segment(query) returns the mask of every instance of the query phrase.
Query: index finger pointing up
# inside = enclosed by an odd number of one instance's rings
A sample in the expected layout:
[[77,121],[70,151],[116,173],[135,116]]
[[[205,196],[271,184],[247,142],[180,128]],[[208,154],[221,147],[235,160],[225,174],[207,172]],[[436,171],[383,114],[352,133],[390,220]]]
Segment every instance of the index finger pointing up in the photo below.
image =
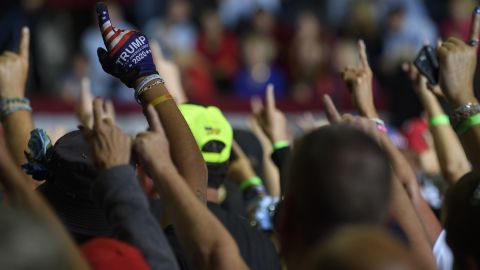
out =
[[29,57],[29,53],[30,37],[30,31],[28,27],[23,27],[22,30],[20,43],[19,50],[19,54],[20,56],[28,61]]
[[105,44],[107,44],[107,40],[114,34],[113,27],[111,23],[107,7],[105,3],[103,2],[98,2],[96,6],[96,10],[98,19],[99,27],[103,37]]
[[267,110],[271,111],[275,110],[275,102],[274,87],[271,83],[267,85],[266,102],[266,104]]
[[362,68],[366,70],[370,69],[369,62],[368,64],[368,59],[366,51],[366,47],[365,43],[361,38],[358,42],[358,46],[359,50],[360,60]]
[[471,46],[477,46],[478,44],[480,32],[480,7],[476,7],[474,10],[472,17],[471,29],[470,34],[470,40],[468,41]]
[[93,102],[93,109],[94,123],[94,127],[97,127],[102,124],[103,119],[105,115],[104,109],[103,106],[103,100],[100,98],[95,98]]

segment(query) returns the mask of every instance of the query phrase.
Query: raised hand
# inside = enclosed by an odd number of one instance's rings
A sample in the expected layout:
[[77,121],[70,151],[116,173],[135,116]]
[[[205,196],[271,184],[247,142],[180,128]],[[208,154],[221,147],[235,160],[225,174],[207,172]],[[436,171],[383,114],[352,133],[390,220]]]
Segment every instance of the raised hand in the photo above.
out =
[[469,44],[463,41],[453,37],[442,43],[437,49],[440,66],[440,85],[444,94],[448,101],[454,108],[475,101],[473,86],[474,77],[477,61],[477,51],[480,28],[480,9],[478,6],[473,13],[472,27]]
[[360,64],[358,67],[353,67],[347,66],[341,75],[343,79],[346,83],[348,87],[352,94],[353,102],[359,111],[362,115],[371,118],[378,118],[378,116],[374,105],[372,89],[372,82],[373,74],[369,65],[366,50],[365,44],[363,40],[359,40],[358,45]]
[[170,61],[165,58],[159,45],[157,41],[151,41],[150,43],[153,59],[158,71],[164,78],[168,78],[168,80],[165,84],[171,94],[174,98],[178,105],[188,101],[184,90],[182,84],[181,75],[178,67],[176,63]]
[[273,143],[281,141],[287,141],[288,139],[287,121],[285,115],[281,111],[276,108],[275,102],[274,89],[272,84],[269,84],[267,87],[266,103],[264,107],[260,99],[252,99],[251,104],[254,118],[258,123],[269,139]]
[[98,169],[105,170],[116,166],[129,164],[131,153],[131,139],[118,127],[115,124],[104,108],[104,101],[98,98],[93,101],[93,130],[85,126],[84,125],[83,130],[86,139],[90,146],[95,163]]
[[7,51],[0,55],[0,98],[19,97],[24,97],[25,93],[25,86],[27,79],[29,67],[29,54],[30,32],[28,27],[23,27],[21,35],[20,45],[17,53]]
[[170,156],[170,146],[163,127],[158,115],[153,106],[149,105],[146,109],[145,113],[150,127],[149,131],[138,134],[134,142],[134,150],[141,165],[150,173],[155,167],[160,172],[167,173],[177,169],[176,168]]
[[147,37],[143,34],[137,31],[120,29],[116,28],[112,25],[106,5],[102,2],[97,2],[97,13],[100,30],[107,50],[102,48],[98,48],[97,52],[101,65],[106,72],[118,78],[129,87],[135,87],[141,77],[151,75],[157,73],[155,65],[152,56]]
[[[87,127],[91,129],[93,128],[93,99],[91,89],[91,83],[89,78],[83,77],[81,83],[81,91],[79,101],[76,107],[76,114],[79,121],[82,126]],[[115,123],[115,114],[114,107],[112,101],[108,100],[105,103],[105,117],[109,117]]]

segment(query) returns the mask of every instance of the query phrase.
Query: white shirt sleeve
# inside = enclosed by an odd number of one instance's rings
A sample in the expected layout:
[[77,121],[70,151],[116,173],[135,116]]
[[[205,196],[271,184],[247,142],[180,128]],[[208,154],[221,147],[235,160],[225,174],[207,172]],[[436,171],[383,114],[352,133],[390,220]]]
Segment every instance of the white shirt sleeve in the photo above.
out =
[[449,270],[453,269],[453,256],[452,252],[448,246],[446,242],[446,234],[445,230],[442,230],[433,248],[433,254],[435,258],[436,262],[436,264],[439,270]]

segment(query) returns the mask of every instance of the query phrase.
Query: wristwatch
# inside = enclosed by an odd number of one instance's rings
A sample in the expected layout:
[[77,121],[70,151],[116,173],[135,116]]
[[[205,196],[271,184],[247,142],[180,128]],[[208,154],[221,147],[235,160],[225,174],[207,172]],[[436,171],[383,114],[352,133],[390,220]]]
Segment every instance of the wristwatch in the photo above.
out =
[[456,127],[462,122],[468,118],[476,114],[480,113],[480,104],[476,103],[473,103],[469,102],[469,103],[463,105],[453,111],[451,116],[454,128],[455,127]]

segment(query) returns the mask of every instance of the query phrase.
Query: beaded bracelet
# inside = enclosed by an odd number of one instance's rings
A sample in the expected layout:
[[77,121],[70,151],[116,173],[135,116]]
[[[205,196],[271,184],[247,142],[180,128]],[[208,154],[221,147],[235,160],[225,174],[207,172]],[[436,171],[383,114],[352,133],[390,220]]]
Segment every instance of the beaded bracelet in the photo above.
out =
[[12,97],[10,98],[4,98],[0,99],[0,120],[2,121],[8,116],[13,113],[18,111],[21,110],[31,111],[32,109],[30,105],[30,103],[28,99],[23,97],[22,98],[18,97]]
[[[164,84],[165,82],[158,74],[154,74],[149,76],[148,76],[142,80],[138,86],[135,90],[134,96],[136,101],[140,104],[141,104],[140,100],[139,99],[142,94],[155,86],[155,85]],[[147,86],[151,81],[156,81],[151,84]]]
[[4,98],[1,98],[0,101],[0,106],[3,106],[9,104],[16,103],[20,103],[29,104],[29,100],[27,98],[23,97],[8,97]]
[[431,118],[429,122],[430,127],[433,127],[443,125],[448,125],[450,124],[450,120],[448,116],[449,115],[444,114],[440,114],[432,117]]

